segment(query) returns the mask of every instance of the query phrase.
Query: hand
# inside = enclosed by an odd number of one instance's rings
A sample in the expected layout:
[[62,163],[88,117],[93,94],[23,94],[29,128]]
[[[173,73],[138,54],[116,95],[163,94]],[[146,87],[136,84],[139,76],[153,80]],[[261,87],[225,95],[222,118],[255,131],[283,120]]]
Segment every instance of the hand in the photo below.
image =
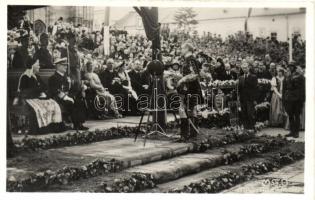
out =
[[279,94],[279,98],[282,99],[282,94]]
[[74,103],[74,102],[73,98],[69,97],[70,96],[65,96],[64,99],[65,101],[69,101],[73,103]]
[[42,98],[46,98],[48,96],[43,92],[41,92],[39,97]]
[[67,80],[70,84],[71,82],[71,81],[70,77],[67,77]]
[[257,101],[252,102],[255,104],[253,105],[257,105]]
[[142,86],[146,91],[149,87],[149,85],[144,85]]
[[183,83],[182,82],[180,79],[177,83],[177,86],[179,86]]

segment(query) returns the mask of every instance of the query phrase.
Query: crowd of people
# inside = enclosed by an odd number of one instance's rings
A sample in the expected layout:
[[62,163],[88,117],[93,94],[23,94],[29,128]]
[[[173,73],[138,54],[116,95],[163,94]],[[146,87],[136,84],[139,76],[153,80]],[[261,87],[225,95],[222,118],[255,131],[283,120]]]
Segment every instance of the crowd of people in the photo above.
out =
[[[47,33],[35,34],[27,25],[27,17],[20,26],[8,31],[8,68],[26,70],[21,76],[18,91],[20,96],[27,98],[49,98],[55,100],[61,107],[63,121],[72,121],[74,129],[81,130],[88,129],[83,126],[87,113],[91,113],[98,118],[107,118],[110,114],[117,118],[127,115],[137,115],[141,114],[139,103],[143,97],[151,95],[152,76],[147,69],[147,65],[152,59],[152,42],[143,35],[130,35],[125,31],[110,29],[110,52],[108,56],[104,56],[104,48],[103,39],[104,29],[93,32],[83,26],[64,22],[61,16],[55,24],[49,27]],[[178,93],[178,87],[187,80],[187,75],[193,71],[199,74],[198,80],[206,85],[214,81],[222,81],[235,80],[239,82],[238,92],[230,88],[219,90],[214,94],[221,93],[232,98],[240,97],[243,126],[247,129],[252,129],[255,122],[254,111],[254,106],[263,102],[270,102],[270,110],[268,119],[271,126],[284,127],[290,125],[290,135],[296,137],[300,128],[300,116],[304,105],[305,87],[304,71],[305,67],[305,42],[298,35],[293,38],[293,61],[289,61],[289,44],[285,42],[280,42],[275,38],[254,38],[251,34],[240,31],[225,38],[217,34],[206,33],[202,35],[179,32],[161,31],[161,48],[160,53],[165,67],[164,72],[165,91],[168,101]],[[55,74],[49,78],[47,86],[40,78],[40,69],[56,69]],[[259,88],[257,83],[259,79],[269,81],[271,88]],[[194,69],[186,71],[188,53],[194,62]],[[201,90],[203,97],[205,88]]]

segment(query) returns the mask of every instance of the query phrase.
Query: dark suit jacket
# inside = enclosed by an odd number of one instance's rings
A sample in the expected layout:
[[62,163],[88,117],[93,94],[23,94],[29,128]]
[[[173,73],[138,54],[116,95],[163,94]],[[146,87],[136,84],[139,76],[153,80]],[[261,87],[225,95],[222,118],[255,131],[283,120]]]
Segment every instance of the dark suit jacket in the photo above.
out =
[[108,88],[109,92],[112,93],[111,88],[112,90],[112,83],[113,79],[115,76],[114,72],[110,72],[109,70],[104,70],[99,76],[101,82],[104,88]]
[[304,102],[305,100],[305,77],[302,75],[296,74],[296,73],[291,76],[287,77],[286,77],[283,83],[283,89],[282,98],[284,102],[287,101],[300,101]]
[[59,73],[55,72],[48,80],[48,86],[49,96],[54,99],[59,100],[58,94],[61,92],[69,92],[70,88],[69,83],[67,80],[66,76],[61,76]]
[[227,74],[227,71],[223,71],[225,72],[222,74],[222,80],[236,80],[237,79],[237,75],[236,72],[232,71],[231,70],[229,74]]
[[249,73],[247,78],[245,78],[245,75],[240,76],[239,79],[239,90],[240,100],[241,102],[248,101],[255,101],[257,96],[258,86],[257,88],[258,83],[256,75],[251,74]]
[[34,60],[39,59],[39,63],[41,68],[46,69],[53,69],[54,67],[52,60],[52,57],[50,53],[47,49],[48,48],[42,47],[36,51],[34,56]]
[[129,75],[132,88],[135,90],[138,95],[140,95],[143,91],[142,85],[141,74],[140,72],[137,72],[133,70],[132,70],[127,74]]
[[36,80],[34,77],[29,77],[25,75],[24,74],[21,78],[20,86],[21,94],[24,98],[37,98],[39,97],[41,92],[45,92],[45,85],[39,75],[34,75],[36,76]]

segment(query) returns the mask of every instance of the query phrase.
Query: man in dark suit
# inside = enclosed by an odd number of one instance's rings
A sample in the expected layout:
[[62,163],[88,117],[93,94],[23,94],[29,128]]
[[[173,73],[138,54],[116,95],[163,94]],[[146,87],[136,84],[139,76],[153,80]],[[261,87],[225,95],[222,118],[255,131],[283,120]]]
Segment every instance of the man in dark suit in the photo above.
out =
[[289,67],[289,74],[285,79],[283,83],[283,86],[282,99],[285,110],[289,116],[290,132],[286,137],[290,137],[291,136],[295,138],[299,137],[300,121],[300,116],[303,106],[305,99],[305,80],[304,76],[296,71],[297,67],[296,68],[295,64],[291,63],[288,67]]
[[112,60],[111,58],[106,61],[106,68],[99,76],[102,84],[104,88],[108,88],[109,92],[112,94],[116,91],[113,91],[113,80],[115,76],[113,69],[114,63],[115,65],[113,58]]
[[134,89],[138,96],[143,95],[141,94],[146,94],[148,89],[149,85],[144,83],[144,82],[142,79],[141,70],[142,72],[142,65],[140,61],[138,60],[137,59],[134,63],[134,65],[131,70],[128,74],[130,78],[132,88]]
[[70,78],[66,76],[67,68],[67,58],[60,58],[62,59],[57,59],[55,63],[56,67],[56,72],[48,79],[49,93],[50,97],[56,100],[61,107],[63,113],[63,117],[70,116],[71,120],[73,124],[73,128],[76,130],[86,130],[89,128],[82,126],[85,121],[86,113],[86,108],[83,96],[79,93],[75,95],[71,95],[70,90],[71,86],[71,82]]
[[245,73],[239,77],[239,95],[240,99],[241,109],[242,122],[244,126],[244,128],[252,132],[254,132],[255,119],[255,106],[256,102],[255,102],[257,91],[257,86],[258,82],[257,81],[257,77],[249,72],[249,68],[248,63],[243,63],[242,66],[242,71]]
[[237,73],[233,71],[231,71],[231,67],[230,64],[226,63],[228,64],[225,64],[225,70],[222,75],[222,80],[236,80],[237,78]]
[[16,68],[25,69],[27,68],[26,64],[27,60],[31,58],[31,57],[28,52],[28,50],[29,36],[25,34],[26,35],[23,35],[19,38],[22,46],[21,46],[17,48],[12,61],[12,67],[16,69]]
[[35,52],[34,59],[39,59],[39,64],[42,69],[52,69],[54,68],[53,63],[52,55],[50,53],[47,48],[48,44],[48,36],[46,33],[42,33],[40,36],[40,48]]

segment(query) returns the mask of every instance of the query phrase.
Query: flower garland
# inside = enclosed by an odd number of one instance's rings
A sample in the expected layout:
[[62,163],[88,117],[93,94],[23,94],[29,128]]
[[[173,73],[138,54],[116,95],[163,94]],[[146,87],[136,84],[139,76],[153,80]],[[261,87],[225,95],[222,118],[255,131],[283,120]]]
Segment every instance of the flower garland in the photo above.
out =
[[196,183],[192,183],[188,185],[186,185],[181,189],[173,189],[168,192],[175,193],[216,193],[221,191],[232,187],[247,180],[251,179],[256,175],[258,175],[273,171],[287,164],[289,164],[297,160],[304,158],[304,152],[296,151],[289,151],[291,152],[280,153],[276,155],[270,157],[267,161],[254,163],[254,164],[242,166],[239,170],[236,170],[222,174],[217,177],[213,178],[204,179]]
[[149,188],[154,188],[156,185],[156,181],[153,175],[152,174],[144,173],[133,173],[130,177],[122,179],[123,180],[117,179],[116,179],[112,185],[104,184],[102,185],[103,191],[104,192],[116,192],[114,193],[121,192],[127,193],[139,191]]
[[261,103],[256,105],[255,108],[257,110],[269,110],[270,106],[270,103],[268,102],[263,102]]
[[239,161],[243,159],[247,156],[251,156],[277,149],[278,149],[293,142],[281,137],[276,137],[262,136],[263,140],[262,142],[254,141],[252,142],[259,142],[256,144],[251,144],[243,146],[241,148],[238,152],[232,151],[234,152],[229,151],[225,151],[223,152],[224,154],[223,158],[224,158],[223,162],[225,165],[230,164],[234,162]]
[[137,127],[114,127],[108,129],[91,131],[81,132],[68,133],[64,135],[53,136],[48,138],[30,138],[27,136],[20,141],[14,143],[17,149],[18,150],[34,150],[43,149],[56,148],[60,147],[78,145],[83,144],[87,144],[100,141],[125,137],[133,137],[137,130]]
[[219,111],[215,110],[211,110],[207,108],[203,107],[198,107],[197,110],[198,125],[206,128],[219,127],[224,127],[229,125],[230,123],[230,113],[229,108],[225,108],[225,109]]
[[7,181],[7,191],[12,192],[31,191],[35,191],[44,188],[48,187],[49,185],[58,184],[64,185],[69,183],[69,182],[83,178],[88,178],[107,173],[114,172],[118,171],[122,169],[122,163],[114,159],[108,160],[104,160],[98,159],[90,163],[81,167],[65,167],[61,169],[56,172],[52,172],[51,170],[46,170],[45,172],[41,172],[31,175],[30,177],[23,180],[17,181],[14,177],[10,177]]
[[[207,86],[209,87],[218,88],[235,88],[237,86],[238,82],[238,80],[222,80],[224,81],[218,80],[214,80],[216,81],[209,82]],[[258,85],[258,87],[262,88],[266,88],[270,87],[271,83],[271,80],[267,79],[257,79]]]

